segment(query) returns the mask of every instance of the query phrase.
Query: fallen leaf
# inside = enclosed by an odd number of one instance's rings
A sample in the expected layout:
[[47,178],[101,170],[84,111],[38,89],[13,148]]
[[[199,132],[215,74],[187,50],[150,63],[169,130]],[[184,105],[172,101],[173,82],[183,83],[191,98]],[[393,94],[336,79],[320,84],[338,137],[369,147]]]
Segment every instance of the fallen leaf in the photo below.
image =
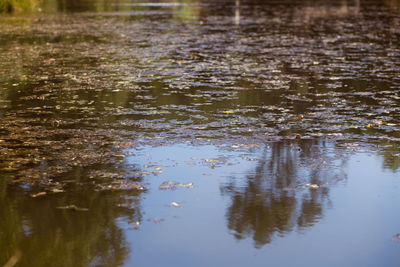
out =
[[163,219],[153,218],[149,218],[148,221],[151,222],[158,224],[159,223],[165,220]]
[[55,188],[51,190],[53,193],[59,193],[64,192],[64,190]]
[[310,183],[304,185],[312,189],[318,189],[320,186],[316,184],[308,184]]
[[15,252],[7,262],[7,263],[4,264],[3,267],[12,267],[16,265],[21,258],[22,254],[20,250],[18,248]]
[[252,161],[257,161],[257,159],[255,158],[251,158],[244,156],[246,157],[242,157],[243,160]]
[[77,207],[76,205],[68,205],[66,206],[60,206],[55,208],[60,209],[69,209],[75,211],[88,211],[88,209],[86,208]]
[[213,159],[203,159],[204,161],[209,163],[212,162],[217,162],[217,160]]
[[34,198],[48,194],[45,192],[38,192],[40,193],[33,194],[30,196]]
[[159,187],[160,190],[168,190],[166,189],[172,190],[176,190],[178,186],[179,187],[189,188],[193,188],[195,187],[193,183],[185,183],[187,184],[177,182],[169,181],[164,181]]
[[181,207],[179,206],[181,205],[176,202],[171,202],[171,206],[176,207]]
[[380,126],[380,124],[369,123],[369,124],[365,126],[368,128],[379,128]]

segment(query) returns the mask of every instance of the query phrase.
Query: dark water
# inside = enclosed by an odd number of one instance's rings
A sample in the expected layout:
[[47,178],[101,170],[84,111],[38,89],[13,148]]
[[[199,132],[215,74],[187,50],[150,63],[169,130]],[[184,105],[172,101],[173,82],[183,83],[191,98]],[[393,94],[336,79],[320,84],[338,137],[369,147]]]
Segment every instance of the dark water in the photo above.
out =
[[0,265],[15,266],[380,266],[398,266],[400,261],[400,193],[400,2],[395,0],[379,1],[183,1],[176,2],[73,1],[46,0],[36,14],[0,15]]

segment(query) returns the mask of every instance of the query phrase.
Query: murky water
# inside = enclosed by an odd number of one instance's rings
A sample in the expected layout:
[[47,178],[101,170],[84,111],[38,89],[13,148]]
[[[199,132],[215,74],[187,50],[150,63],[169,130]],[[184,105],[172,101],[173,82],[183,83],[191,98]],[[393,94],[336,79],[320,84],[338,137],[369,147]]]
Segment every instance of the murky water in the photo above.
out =
[[398,266],[400,259],[400,218],[397,207],[400,202],[400,1],[395,1],[242,1],[181,1],[177,2],[115,1],[64,1],[46,0],[39,13],[14,16],[1,15],[0,23],[0,265],[16,261],[18,266],[296,266]]

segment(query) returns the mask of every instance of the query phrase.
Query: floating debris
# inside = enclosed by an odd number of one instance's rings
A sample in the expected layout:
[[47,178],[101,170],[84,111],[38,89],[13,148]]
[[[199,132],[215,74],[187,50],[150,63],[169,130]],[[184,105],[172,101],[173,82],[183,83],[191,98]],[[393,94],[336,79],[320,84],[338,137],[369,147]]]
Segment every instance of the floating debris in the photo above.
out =
[[136,190],[140,191],[144,190],[144,188],[140,183],[134,182],[120,181],[116,180],[118,181],[115,181],[111,184],[103,184],[97,185],[97,188],[101,190],[115,190],[113,191],[122,190]]
[[181,205],[176,202],[171,202],[171,204],[170,205],[174,207],[181,207],[179,206]]
[[121,203],[116,205],[118,206],[116,207],[125,208],[129,209],[131,206],[127,203]]
[[47,194],[46,192],[38,192],[40,193],[32,194],[31,193],[31,197],[35,198],[38,197],[43,196]]
[[20,250],[19,249],[15,251],[15,252],[7,262],[7,263],[4,264],[3,267],[12,267],[16,265],[19,261],[21,258],[22,254]]
[[365,126],[368,128],[379,128],[380,126],[380,124],[378,124],[370,123]]
[[157,224],[163,221],[165,220],[161,218],[162,219],[154,218],[150,218],[146,221],[152,222]]
[[51,192],[56,193],[61,193],[66,191],[62,190],[64,189],[55,188],[51,189]]
[[67,209],[75,211],[88,211],[88,209],[86,208],[77,207],[76,205],[68,205],[66,206],[60,206],[56,208],[59,209]]
[[171,190],[175,190],[179,187],[189,188],[193,188],[195,187],[193,183],[185,183],[187,184],[171,181],[164,181],[159,187],[160,190],[167,190],[167,189]]
[[400,244],[400,233],[398,233],[396,234],[389,239],[392,241],[399,242]]
[[308,184],[303,185],[312,189],[316,189],[320,188],[320,185],[315,184],[311,184],[307,183]]
[[214,162],[218,162],[218,160],[214,159],[203,159],[205,162],[210,163]]
[[255,161],[259,160],[255,158],[251,158],[246,156],[241,158],[244,160],[251,161]]
[[139,172],[140,176],[142,176],[142,177],[150,174],[150,172],[146,171],[143,171]]
[[140,224],[140,222],[139,221],[136,221],[128,223],[130,227],[130,229],[135,230],[140,230],[139,226]]

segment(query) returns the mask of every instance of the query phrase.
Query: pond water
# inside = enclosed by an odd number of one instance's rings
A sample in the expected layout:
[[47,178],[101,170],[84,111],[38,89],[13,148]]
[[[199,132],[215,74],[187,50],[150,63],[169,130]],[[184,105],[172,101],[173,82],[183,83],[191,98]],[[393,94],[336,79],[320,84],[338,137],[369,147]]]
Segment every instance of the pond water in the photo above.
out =
[[13,266],[399,266],[400,259],[400,142],[400,2],[395,0],[287,1],[155,1],[45,0],[36,13],[0,16],[0,265]]

